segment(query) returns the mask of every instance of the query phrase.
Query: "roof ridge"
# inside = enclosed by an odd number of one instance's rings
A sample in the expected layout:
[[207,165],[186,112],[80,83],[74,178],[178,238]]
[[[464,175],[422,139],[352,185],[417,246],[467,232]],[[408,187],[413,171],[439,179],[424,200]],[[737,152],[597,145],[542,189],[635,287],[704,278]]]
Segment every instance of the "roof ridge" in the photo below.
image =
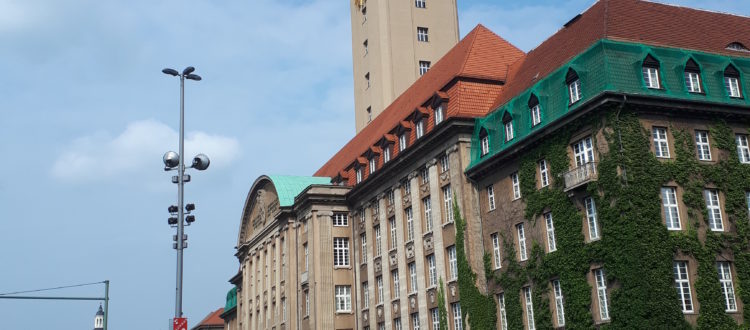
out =
[[468,62],[471,52],[473,49],[479,33],[480,27],[483,28],[485,27],[479,23],[473,30],[469,32],[466,37],[472,36],[471,37],[470,44],[468,45],[466,53],[462,60],[462,64],[459,70],[458,71],[459,74],[465,70],[467,62]]

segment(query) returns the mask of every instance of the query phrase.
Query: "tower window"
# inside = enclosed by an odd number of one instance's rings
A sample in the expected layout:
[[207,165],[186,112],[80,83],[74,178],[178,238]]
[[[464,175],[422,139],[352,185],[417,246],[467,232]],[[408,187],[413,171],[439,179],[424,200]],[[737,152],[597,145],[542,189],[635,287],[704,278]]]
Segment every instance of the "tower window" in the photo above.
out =
[[370,72],[366,73],[364,77],[366,82],[366,89],[369,89],[370,87],[370,73],[368,73]]
[[366,56],[368,53],[368,40],[366,40],[368,39],[364,40],[363,45],[364,55]]
[[431,62],[427,61],[419,61],[419,68],[420,76],[425,74],[430,68]]
[[366,110],[368,119],[368,121],[369,123],[372,119],[372,111],[371,106],[368,106]]
[[415,4],[416,8],[426,8],[426,0],[415,0]]
[[428,28],[424,27],[417,27],[417,37],[418,41],[423,42],[428,42]]

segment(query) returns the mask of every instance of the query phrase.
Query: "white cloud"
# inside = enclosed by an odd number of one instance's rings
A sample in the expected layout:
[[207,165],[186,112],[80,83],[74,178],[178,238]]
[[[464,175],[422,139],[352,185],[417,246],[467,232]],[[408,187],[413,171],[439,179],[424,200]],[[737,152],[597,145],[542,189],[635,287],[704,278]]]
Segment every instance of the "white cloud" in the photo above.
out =
[[[158,173],[162,164],[162,156],[167,150],[178,150],[178,132],[165,124],[154,120],[141,120],[129,124],[123,132],[113,138],[108,132],[99,132],[74,140],[63,150],[55,161],[51,171],[52,176],[63,181],[80,182],[90,182],[103,181],[117,177],[121,179],[148,175],[148,173]],[[204,153],[210,157],[212,169],[226,167],[239,155],[240,149],[238,141],[233,138],[196,131],[187,133],[185,139],[185,150],[186,163],[189,163],[189,159],[198,153]]]

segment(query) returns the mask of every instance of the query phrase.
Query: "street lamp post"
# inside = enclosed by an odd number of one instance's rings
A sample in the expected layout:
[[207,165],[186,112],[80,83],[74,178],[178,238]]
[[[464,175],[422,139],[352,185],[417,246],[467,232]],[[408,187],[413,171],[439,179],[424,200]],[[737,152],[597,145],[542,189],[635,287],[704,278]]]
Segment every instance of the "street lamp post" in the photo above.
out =
[[[163,73],[180,78],[180,118],[179,141],[179,154],[172,151],[166,152],[163,158],[165,166],[164,170],[167,171],[176,169],[178,174],[172,177],[172,182],[178,185],[178,206],[172,205],[167,209],[172,216],[167,220],[170,226],[176,227],[177,233],[173,238],[175,242],[172,247],[177,250],[176,283],[175,318],[182,318],[183,260],[183,251],[187,246],[187,235],[184,234],[184,225],[190,225],[196,218],[192,215],[185,216],[185,210],[189,215],[195,208],[194,204],[184,205],[184,183],[190,182],[190,175],[185,175],[184,152],[184,83],[185,79],[200,81],[201,77],[192,73],[195,69],[192,67],[186,67],[181,74],[173,69],[167,68],[162,70]],[[210,162],[207,156],[199,153],[193,160],[191,167],[201,171],[207,169]]]

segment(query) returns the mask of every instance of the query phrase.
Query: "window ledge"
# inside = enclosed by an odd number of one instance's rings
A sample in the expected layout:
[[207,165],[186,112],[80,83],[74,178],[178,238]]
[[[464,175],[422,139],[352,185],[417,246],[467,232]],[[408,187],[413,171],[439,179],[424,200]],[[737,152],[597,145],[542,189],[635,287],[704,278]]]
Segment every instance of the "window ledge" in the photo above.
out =
[[430,230],[425,232],[421,235],[424,237],[432,234],[432,230]]
[[351,264],[346,266],[334,266],[334,270],[339,269],[347,269],[351,270],[352,268]]
[[442,223],[442,228],[445,228],[450,225],[454,224],[454,221],[449,221],[451,222],[447,222],[443,224]]
[[351,310],[349,311],[336,311],[335,314],[338,315],[351,315],[354,313]]

